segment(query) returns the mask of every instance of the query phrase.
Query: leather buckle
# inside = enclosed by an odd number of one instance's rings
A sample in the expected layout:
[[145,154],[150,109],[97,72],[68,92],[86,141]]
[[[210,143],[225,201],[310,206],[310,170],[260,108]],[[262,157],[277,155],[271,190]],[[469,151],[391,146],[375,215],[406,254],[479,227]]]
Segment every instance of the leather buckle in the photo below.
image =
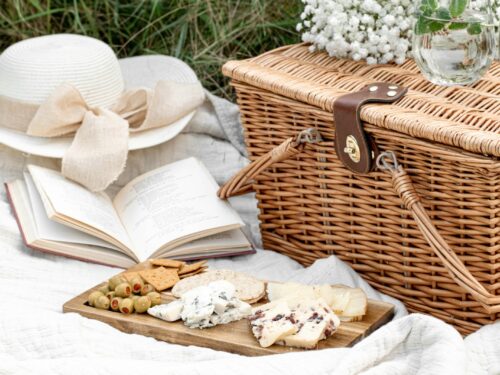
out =
[[335,148],[338,157],[349,170],[358,173],[365,174],[371,171],[378,152],[377,148],[364,129],[360,119],[360,112],[363,105],[369,103],[392,103],[398,100],[407,93],[407,88],[394,84],[382,82],[376,82],[368,85],[361,90],[357,92],[344,95],[336,99],[334,103],[333,113],[335,125]]

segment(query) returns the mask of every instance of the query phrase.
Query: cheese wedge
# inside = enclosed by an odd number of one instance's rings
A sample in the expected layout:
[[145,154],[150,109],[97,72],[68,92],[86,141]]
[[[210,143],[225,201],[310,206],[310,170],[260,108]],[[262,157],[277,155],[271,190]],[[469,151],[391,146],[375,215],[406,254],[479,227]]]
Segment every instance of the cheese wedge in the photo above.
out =
[[293,323],[293,319],[291,316],[291,312],[286,301],[278,300],[278,302],[272,302],[269,304],[252,309],[252,315],[248,318],[251,324],[253,334],[257,339],[259,343],[262,347],[268,347],[288,336],[297,332],[298,330],[297,326]]
[[343,321],[358,321],[362,320],[367,311],[367,298],[365,293],[362,289],[358,288],[347,288],[349,295],[349,301],[347,305],[342,311],[339,318]]
[[327,300],[329,305],[336,314],[342,315],[348,304],[349,304],[350,296],[349,290],[352,288],[343,288],[345,287],[340,288],[330,286],[330,289],[323,294],[322,296]]
[[319,341],[328,338],[336,331],[340,324],[340,320],[333,312],[323,299],[319,299],[304,301],[297,306],[292,312],[295,322],[294,324],[298,327],[298,331],[294,335],[286,336],[280,344],[296,347],[308,349],[316,347]]
[[341,285],[332,286],[327,284],[317,285],[303,285],[292,282],[284,283],[274,283],[270,282],[267,286],[268,297],[271,302],[280,299],[285,299],[288,303],[290,308],[305,300],[322,298],[330,307],[335,314],[339,315],[342,321],[360,321],[366,313],[368,303],[366,295],[362,289],[358,288],[352,288]]
[[181,299],[172,302],[168,304],[158,305],[147,310],[149,314],[156,317],[170,322],[182,319],[184,324],[190,328],[197,328],[202,329],[212,327],[219,324],[226,324],[247,317],[251,312],[251,306],[235,297],[236,291],[235,287],[230,283],[224,280],[218,280],[207,285],[191,289],[182,295]]
[[[253,309],[252,314],[249,318],[253,333],[261,346],[267,347],[275,343],[278,344],[303,348],[313,348],[322,340],[330,336],[336,331],[340,324],[339,319],[324,300],[312,298],[299,301],[293,297],[286,297]],[[289,305],[290,301],[293,301],[293,306]]]
[[176,300],[167,304],[163,304],[157,305],[148,309],[148,314],[158,318],[166,321],[171,322],[181,319],[181,313],[183,308],[183,304],[180,300]]
[[293,282],[281,283],[271,282],[267,284],[267,294],[269,301],[272,301],[284,298],[292,295],[306,299],[314,298],[316,294],[315,293],[313,286],[301,284]]

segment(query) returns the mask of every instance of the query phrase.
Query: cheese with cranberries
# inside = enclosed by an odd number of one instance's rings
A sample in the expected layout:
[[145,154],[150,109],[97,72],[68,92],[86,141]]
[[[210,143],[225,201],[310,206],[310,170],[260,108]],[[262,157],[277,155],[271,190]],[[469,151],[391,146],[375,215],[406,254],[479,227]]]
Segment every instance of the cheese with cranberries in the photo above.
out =
[[278,344],[303,348],[313,348],[317,345],[319,341],[329,337],[336,331],[340,324],[339,319],[324,300],[320,299],[309,299],[301,301],[293,301],[285,298],[257,307],[252,310],[252,315],[248,318],[252,328],[252,332],[262,347],[267,347],[274,344]]
[[277,301],[252,309],[252,315],[248,318],[251,324],[253,334],[257,339],[262,347],[269,347],[277,341],[281,340],[286,337],[297,332],[297,328],[293,321],[292,312],[285,301]]
[[335,315],[331,309],[322,299],[317,300],[311,300],[302,302],[292,309],[295,323],[298,329],[296,333],[285,337],[282,341],[277,343],[284,345],[309,349],[316,347],[318,342],[331,336],[336,331],[340,324],[339,318]]

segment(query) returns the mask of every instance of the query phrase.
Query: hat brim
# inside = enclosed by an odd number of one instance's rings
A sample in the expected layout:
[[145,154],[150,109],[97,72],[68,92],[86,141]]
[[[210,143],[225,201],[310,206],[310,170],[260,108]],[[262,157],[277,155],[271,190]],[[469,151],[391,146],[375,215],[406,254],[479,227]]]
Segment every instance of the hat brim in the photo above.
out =
[[[154,55],[156,56],[141,56],[123,59],[119,61],[125,83],[125,89],[139,86],[153,88],[157,81],[162,79],[174,81],[180,83],[192,83],[197,82],[197,76],[189,66],[180,60],[172,57]],[[72,142],[73,137],[42,138],[29,136],[22,132],[0,127],[0,143],[28,154],[52,158],[62,158]],[[186,126],[194,115],[194,111],[170,125],[141,132],[130,133],[129,140],[129,150],[136,150],[151,147],[169,141],[179,134]]]

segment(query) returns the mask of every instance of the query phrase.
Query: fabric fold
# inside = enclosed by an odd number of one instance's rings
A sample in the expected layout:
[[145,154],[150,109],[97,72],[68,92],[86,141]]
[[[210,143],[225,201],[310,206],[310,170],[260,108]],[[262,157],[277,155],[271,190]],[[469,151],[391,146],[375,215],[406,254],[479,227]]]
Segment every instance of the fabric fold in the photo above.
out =
[[98,109],[94,112],[87,111],[70,147],[66,151],[62,161],[62,174],[69,179],[79,182],[93,191],[102,191],[117,179],[125,167],[128,153],[128,122],[113,112],[103,109]]

